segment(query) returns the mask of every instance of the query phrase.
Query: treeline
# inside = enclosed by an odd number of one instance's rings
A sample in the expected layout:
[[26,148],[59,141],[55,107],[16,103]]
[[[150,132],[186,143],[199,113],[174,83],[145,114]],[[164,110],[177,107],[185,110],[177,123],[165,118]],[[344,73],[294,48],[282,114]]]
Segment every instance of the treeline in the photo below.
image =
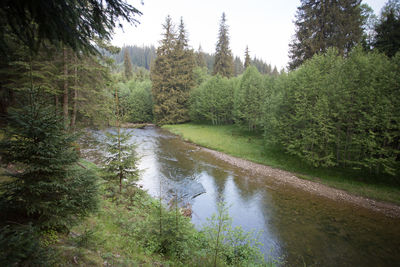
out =
[[151,64],[154,59],[155,59],[156,55],[156,48],[153,46],[144,46],[140,47],[135,45],[126,45],[128,46],[123,46],[119,52],[119,53],[115,54],[109,53],[105,51],[104,50],[104,55],[110,57],[115,60],[115,61],[117,65],[121,65],[124,61],[124,53],[128,53],[130,56],[131,64],[135,67],[141,67],[150,70]]
[[[115,62],[119,67],[124,61],[124,53],[128,53],[130,55],[131,63],[133,67],[141,67],[150,70],[151,64],[156,58],[156,48],[153,46],[144,46],[140,47],[135,45],[122,46],[120,53],[114,54],[111,53],[106,50],[102,50],[102,54],[115,60]],[[207,53],[202,51],[200,46],[197,51],[194,51],[196,58],[197,64],[201,67],[206,67],[210,75],[213,71],[213,68],[215,59],[213,54]],[[255,57],[251,59],[252,65],[256,66],[259,72],[263,74],[275,75],[279,74],[277,67],[267,63],[261,59]],[[244,64],[240,57],[236,56],[234,60],[234,72],[235,76],[242,74],[244,70]]]

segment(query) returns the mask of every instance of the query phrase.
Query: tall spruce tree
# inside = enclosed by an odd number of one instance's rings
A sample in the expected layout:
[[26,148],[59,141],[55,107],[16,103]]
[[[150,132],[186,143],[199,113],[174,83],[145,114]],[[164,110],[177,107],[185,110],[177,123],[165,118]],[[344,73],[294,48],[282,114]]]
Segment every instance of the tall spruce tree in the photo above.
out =
[[251,61],[249,53],[248,46],[246,46],[245,55],[244,67],[245,69],[250,66],[251,62]]
[[124,54],[124,71],[125,77],[128,81],[129,80],[133,77],[133,73],[131,59],[128,49],[125,49]]
[[374,47],[388,56],[392,57],[399,51],[400,47],[400,0],[389,0],[385,5],[382,10],[381,17],[375,28],[376,34],[374,43]]
[[154,116],[156,123],[161,124],[186,122],[189,118],[188,111],[188,105],[189,91],[194,85],[194,71],[195,63],[193,51],[188,46],[188,42],[184,25],[182,19],[179,27],[179,31],[176,35],[170,16],[167,16],[166,21],[163,27],[165,31],[163,35],[165,37],[161,40],[161,44],[157,49],[157,57],[151,70],[152,90],[154,105]]
[[193,50],[189,48],[187,34],[184,23],[182,17],[179,25],[177,41],[175,51],[175,65],[174,69],[175,71],[176,83],[177,104],[175,112],[176,117],[176,122],[183,122],[189,120],[188,108],[189,92],[195,85],[194,69],[195,67],[195,59]]
[[218,41],[216,47],[215,60],[214,62],[213,75],[219,74],[224,77],[232,77],[234,72],[234,65],[232,53],[229,47],[229,40],[228,27],[226,24],[226,18],[224,12],[221,19],[218,37]]
[[89,211],[93,211],[97,205],[97,190],[96,179],[93,173],[81,167],[78,162],[79,156],[73,144],[77,138],[65,132],[62,118],[54,113],[54,109],[43,102],[43,98],[36,89],[31,89],[28,93],[29,98],[27,104],[17,112],[13,111],[8,117],[9,123],[4,140],[1,143],[1,149],[2,163],[12,165],[19,170],[12,174],[13,178],[9,182],[1,183],[0,208],[3,220],[0,228],[6,224],[29,224],[40,229],[46,228],[61,229],[68,229],[78,218],[86,215]]
[[361,12],[362,10],[360,6],[361,0],[349,0],[345,1],[329,0],[301,0],[301,6],[297,8],[296,21],[296,32],[294,39],[290,45],[289,57],[290,56],[289,68],[294,69],[301,65],[304,61],[311,58],[315,53],[324,52],[330,47],[336,47],[341,55],[345,55],[350,52],[351,48],[361,41],[362,35],[362,19]]

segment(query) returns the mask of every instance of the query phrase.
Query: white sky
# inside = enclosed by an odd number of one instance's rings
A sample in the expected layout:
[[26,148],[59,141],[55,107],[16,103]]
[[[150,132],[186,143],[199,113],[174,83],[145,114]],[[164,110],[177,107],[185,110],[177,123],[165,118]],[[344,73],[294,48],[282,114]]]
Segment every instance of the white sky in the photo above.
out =
[[[243,58],[246,45],[248,45],[251,57],[261,58],[266,62],[276,66],[280,69],[287,66],[288,58],[288,46],[295,31],[293,22],[295,18],[296,9],[300,4],[300,0],[178,0],[128,0],[128,2],[140,10],[144,14],[137,19],[141,22],[137,27],[124,23],[124,30],[116,29],[112,43],[117,46],[130,45],[153,45],[158,46],[163,31],[162,26],[168,14],[177,26],[182,16],[189,36],[189,43],[196,51],[201,43],[202,51],[214,53],[217,40],[219,25],[222,13],[225,12],[230,36],[230,47],[234,55]],[[363,0],[379,15],[381,9],[386,0]]]

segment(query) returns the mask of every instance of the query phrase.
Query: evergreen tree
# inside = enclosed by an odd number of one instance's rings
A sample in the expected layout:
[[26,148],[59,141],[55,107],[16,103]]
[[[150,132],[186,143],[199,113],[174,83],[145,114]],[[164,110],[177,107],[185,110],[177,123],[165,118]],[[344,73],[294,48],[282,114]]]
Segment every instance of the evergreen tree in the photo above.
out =
[[173,67],[173,57],[172,53],[176,43],[175,31],[170,16],[167,16],[165,23],[163,26],[164,31],[160,46],[157,49],[157,57],[151,69],[152,92],[154,103],[154,108],[153,112],[155,121],[158,123],[172,123],[171,118],[170,120],[171,108],[172,110],[177,102],[171,99],[174,92],[174,77],[172,77]]
[[124,49],[124,71],[125,77],[128,81],[129,80],[133,77],[133,73],[131,60],[130,55],[128,49]]
[[151,71],[151,79],[153,83],[152,90],[154,105],[154,110],[153,112],[156,123],[161,124],[186,122],[189,118],[188,111],[188,101],[190,89],[194,87],[195,82],[194,71],[195,63],[193,51],[189,48],[185,29],[182,19],[179,27],[179,31],[177,36],[170,17],[168,16],[163,27],[165,31],[160,47],[157,50],[157,57]]
[[266,63],[260,59],[259,59],[255,57],[251,60],[251,64],[255,66],[261,74],[266,74],[271,75],[272,71],[272,69],[271,65]]
[[232,77],[234,72],[234,68],[233,59],[232,53],[229,47],[229,42],[228,27],[226,24],[226,18],[224,12],[221,19],[219,31],[218,40],[216,47],[215,59],[213,71],[213,75],[219,74],[224,77]]
[[296,21],[296,33],[294,39],[290,45],[290,59],[289,68],[294,69],[301,65],[304,61],[311,58],[315,53],[324,52],[330,47],[336,47],[341,54],[345,55],[350,52],[351,48],[361,41],[362,35],[362,20],[360,4],[362,0],[349,0],[345,1],[329,0],[315,1],[317,0],[301,0],[301,6],[297,8]]
[[234,75],[237,76],[243,73],[244,70],[243,63],[240,58],[241,57],[236,56],[234,60]]
[[384,53],[388,56],[392,57],[399,51],[400,47],[400,0],[390,0],[383,8],[380,20],[375,28],[376,34],[374,45],[375,48]]
[[101,1],[97,0],[85,1],[63,0],[48,1],[46,0],[26,1],[22,0],[5,0],[0,7],[0,51],[6,55],[8,44],[2,40],[7,33],[11,33],[33,51],[37,52],[44,41],[47,41],[54,45],[58,45],[62,44],[70,47],[75,51],[88,51],[93,53],[97,51],[97,47],[93,42],[94,39],[110,40],[113,30],[116,25],[123,26],[118,20],[123,19],[132,24],[137,23],[135,16],[142,13],[131,5],[121,0],[109,0]]
[[[0,210],[2,217],[0,224],[0,237],[8,239],[2,245],[15,242],[13,235],[17,236],[22,226],[31,227],[32,231],[27,235],[36,237],[41,230],[49,229],[66,231],[81,218],[97,208],[97,184],[95,174],[88,170],[78,163],[78,154],[76,149],[73,145],[75,137],[65,132],[62,118],[56,115],[53,109],[38,100],[40,96],[32,89],[29,94],[29,104],[21,108],[19,112],[9,112],[9,125],[6,131],[6,137],[1,144],[1,150],[2,163],[14,166],[16,170],[10,181],[1,184],[0,205]],[[25,254],[26,247],[18,247],[18,257],[31,257]],[[10,260],[17,262],[23,259],[15,258]],[[2,247],[1,254],[9,250]]]
[[[119,100],[118,88],[115,89],[115,106],[116,132],[110,132],[106,133],[107,138],[106,147],[107,154],[104,161],[105,178],[111,182],[117,182],[119,189],[119,194],[122,194],[124,180],[126,185],[124,186],[125,192],[128,186],[133,186],[138,179],[139,175],[136,164],[137,160],[134,144],[129,143],[131,135],[128,131],[121,132],[120,124],[122,117]],[[112,186],[108,188],[114,191],[114,187]]]
[[198,51],[195,53],[196,65],[201,68],[206,67],[205,57],[204,56],[204,52],[202,50],[201,45],[199,45]]
[[249,53],[248,46],[246,46],[245,55],[244,67],[245,69],[250,66],[251,62],[251,61]]
[[174,65],[174,69],[176,80],[176,88],[177,104],[175,110],[175,123],[184,122],[189,120],[188,108],[189,102],[188,104],[190,90],[195,87],[195,78],[194,73],[195,63],[195,59],[193,50],[189,48],[187,34],[184,23],[182,17],[179,25],[179,29],[178,36],[176,46],[174,53],[175,57]]

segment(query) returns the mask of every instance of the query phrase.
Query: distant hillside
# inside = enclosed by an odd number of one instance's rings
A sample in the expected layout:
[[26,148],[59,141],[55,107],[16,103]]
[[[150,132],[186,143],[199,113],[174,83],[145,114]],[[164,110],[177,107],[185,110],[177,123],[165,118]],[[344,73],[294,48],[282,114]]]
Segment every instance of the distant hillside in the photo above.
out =
[[[124,59],[124,53],[125,49],[128,49],[131,58],[131,62],[133,66],[142,67],[150,71],[151,62],[156,58],[156,48],[153,46],[144,46],[140,47],[135,45],[129,45],[121,48],[121,51],[117,54],[111,55],[113,54],[104,53],[115,60],[117,65],[122,64]],[[269,64],[260,59],[254,58],[251,63],[258,69],[260,73],[265,74],[273,75],[277,74],[277,69]],[[201,52],[204,58],[205,64],[209,71],[209,73],[212,73],[214,61],[214,55],[209,53]],[[235,75],[240,75],[244,71],[243,62],[239,57],[235,57],[234,61],[235,71]]]

